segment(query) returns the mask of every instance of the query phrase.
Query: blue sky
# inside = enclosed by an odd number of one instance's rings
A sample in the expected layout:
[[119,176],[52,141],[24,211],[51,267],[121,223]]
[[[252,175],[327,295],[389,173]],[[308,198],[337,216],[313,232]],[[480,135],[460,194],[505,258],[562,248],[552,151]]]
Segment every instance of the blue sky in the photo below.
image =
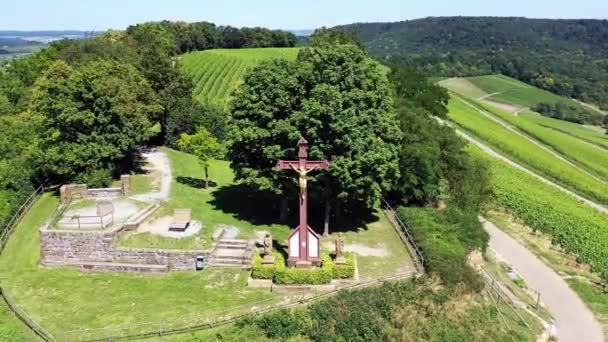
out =
[[373,0],[369,1],[355,0],[249,0],[111,0],[1,0],[5,5],[0,4],[0,29],[30,30],[35,29],[61,29],[104,30],[109,28],[122,29],[133,23],[163,19],[193,21],[208,21],[236,26],[259,26],[288,29],[304,29],[358,22],[385,21],[394,21],[431,16],[463,15],[522,16],[540,18],[608,18],[608,0],[512,0],[508,1],[476,0]]

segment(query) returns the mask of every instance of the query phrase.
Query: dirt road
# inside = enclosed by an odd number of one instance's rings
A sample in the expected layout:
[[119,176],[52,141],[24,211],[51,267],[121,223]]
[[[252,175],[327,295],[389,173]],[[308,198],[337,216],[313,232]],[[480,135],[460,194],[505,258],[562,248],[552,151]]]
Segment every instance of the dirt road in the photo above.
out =
[[603,342],[603,335],[601,326],[595,319],[592,313],[583,302],[561,277],[518,242],[492,224],[480,217],[482,224],[490,236],[489,246],[499,254],[521,274],[529,287],[541,293],[541,299],[555,318],[557,334],[560,341],[569,342]]

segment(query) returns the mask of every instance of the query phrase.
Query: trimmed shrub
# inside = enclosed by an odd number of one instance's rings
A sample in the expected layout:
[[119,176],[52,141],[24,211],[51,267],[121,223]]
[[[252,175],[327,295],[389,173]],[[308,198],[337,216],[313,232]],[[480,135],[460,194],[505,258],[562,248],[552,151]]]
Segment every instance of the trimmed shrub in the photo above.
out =
[[329,284],[332,279],[347,279],[354,277],[354,263],[352,254],[349,253],[345,254],[347,263],[344,265],[335,265],[329,254],[325,253],[321,255],[322,266],[309,269],[286,268],[284,256],[279,253],[274,253],[275,257],[275,264],[271,265],[262,264],[262,257],[256,254],[254,257],[252,277],[256,279],[272,279],[276,284],[289,285],[318,285]]
[[329,284],[332,279],[332,272],[331,267],[320,267],[308,269],[286,268],[279,270],[275,273],[274,280],[275,284],[290,285],[316,285]]
[[252,278],[259,279],[273,279],[277,271],[281,268],[285,268],[285,261],[283,256],[279,253],[274,253],[275,260],[275,264],[262,264],[262,258],[257,252],[254,258],[252,274]]
[[355,270],[354,263],[354,259],[352,253],[345,253],[346,264],[341,265],[337,265],[332,260],[332,279],[349,279],[354,277]]

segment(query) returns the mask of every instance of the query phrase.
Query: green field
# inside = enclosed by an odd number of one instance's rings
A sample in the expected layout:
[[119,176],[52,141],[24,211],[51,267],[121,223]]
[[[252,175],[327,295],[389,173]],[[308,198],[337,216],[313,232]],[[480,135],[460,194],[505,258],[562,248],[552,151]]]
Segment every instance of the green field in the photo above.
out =
[[452,99],[449,104],[449,118],[455,122],[461,127],[470,132],[510,158],[526,165],[530,168],[580,193],[596,200],[604,204],[608,203],[608,185],[591,177],[586,173],[578,168],[569,164],[530,142],[528,139],[512,132],[468,106],[459,99]]
[[566,102],[573,105],[578,106],[573,100],[559,96],[547,91],[543,90],[506,76],[500,75],[487,75],[467,78],[471,83],[483,91],[488,94],[499,93],[486,99],[494,101],[517,105],[525,107],[533,107],[541,102],[554,104],[560,102]]
[[473,100],[464,100],[484,111],[490,114],[496,116],[514,126],[528,135],[548,146],[552,148],[568,159],[576,163],[596,175],[608,180],[608,150],[594,146],[572,135],[538,124],[526,117],[520,117],[479,101]]
[[561,246],[564,251],[577,256],[580,262],[592,265],[594,273],[608,272],[608,216],[580,202],[573,197],[549,185],[543,183],[534,177],[497,159],[489,157],[476,147],[470,146],[470,152],[479,157],[488,160],[491,166],[492,182],[493,190],[497,205],[508,210],[530,227],[550,235],[555,244]]
[[181,69],[192,78],[195,86],[193,96],[202,103],[211,104],[224,107],[230,97],[231,93],[239,83],[248,69],[265,60],[276,58],[295,60],[299,50],[298,48],[253,48],[251,49],[217,49],[194,52],[183,55],[179,61]]
[[608,152],[608,136],[604,130],[597,131],[599,130],[590,127],[552,118],[543,116],[531,111],[527,110],[520,113],[519,117],[534,123],[540,126],[548,128],[570,135],[587,142],[594,144],[607,150]]

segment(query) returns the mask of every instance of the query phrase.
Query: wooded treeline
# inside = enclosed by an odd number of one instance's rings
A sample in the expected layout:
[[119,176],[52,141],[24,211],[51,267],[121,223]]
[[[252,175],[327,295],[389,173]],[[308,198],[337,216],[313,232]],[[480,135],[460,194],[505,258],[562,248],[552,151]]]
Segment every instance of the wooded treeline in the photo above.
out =
[[426,73],[435,76],[471,76],[500,73],[512,77],[557,94],[596,104],[604,108],[608,107],[608,20],[561,20],[493,17],[437,17],[391,23],[365,23],[342,26],[336,28],[356,33],[371,54],[382,60],[400,61],[416,66]]
[[192,99],[192,85],[190,79],[179,72],[177,54],[188,51],[214,48],[267,47],[294,46],[296,37],[288,32],[258,28],[237,28],[206,23],[188,23],[163,21],[134,25],[123,31],[111,31],[83,40],[62,40],[51,43],[48,47],[30,56],[9,61],[0,66],[0,154],[4,157],[0,161],[0,227],[34,187],[45,181],[55,184],[71,181],[85,182],[95,186],[107,186],[117,174],[131,169],[137,146],[147,142],[175,146],[180,133],[194,133],[199,126],[206,127],[217,137],[225,138],[226,116],[215,109],[203,107]]

